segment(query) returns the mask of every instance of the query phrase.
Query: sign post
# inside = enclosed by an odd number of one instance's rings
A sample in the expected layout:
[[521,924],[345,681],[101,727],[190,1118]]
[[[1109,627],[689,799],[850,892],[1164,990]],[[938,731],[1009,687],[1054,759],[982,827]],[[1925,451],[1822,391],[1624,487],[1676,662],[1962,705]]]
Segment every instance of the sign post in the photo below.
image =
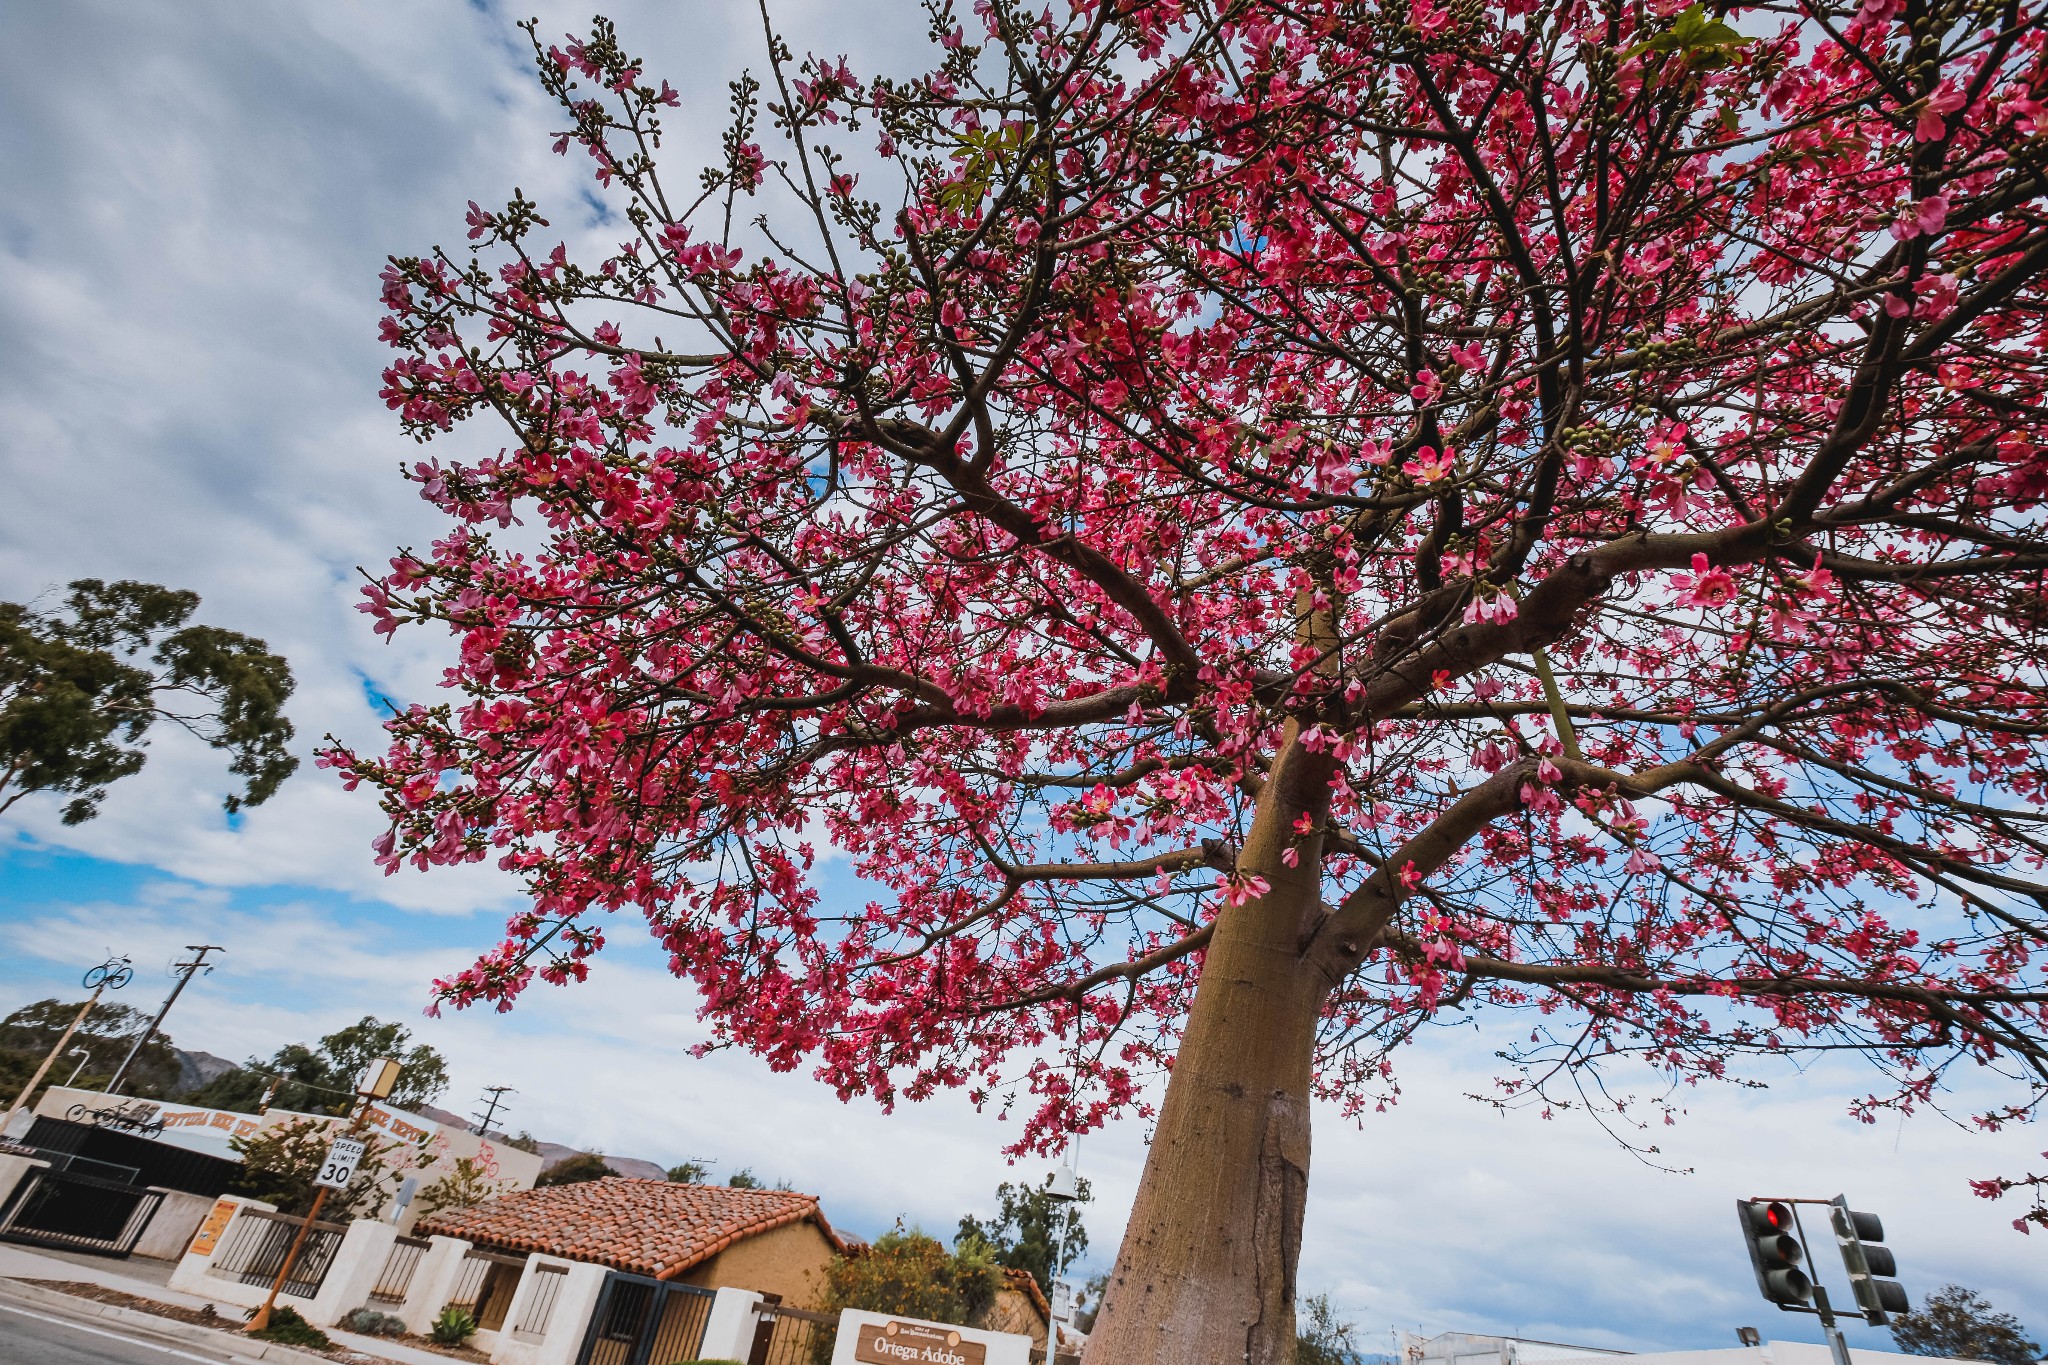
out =
[[243,1330],[252,1334],[268,1328],[275,1302],[296,1263],[304,1243],[331,1190],[345,1188],[351,1182],[367,1150],[367,1144],[357,1136],[366,1124],[371,1102],[389,1097],[400,1071],[397,1063],[384,1058],[372,1063],[358,1084],[358,1100],[348,1128],[331,1143],[315,1179],[316,1191],[312,1205],[291,1244],[264,1301]]

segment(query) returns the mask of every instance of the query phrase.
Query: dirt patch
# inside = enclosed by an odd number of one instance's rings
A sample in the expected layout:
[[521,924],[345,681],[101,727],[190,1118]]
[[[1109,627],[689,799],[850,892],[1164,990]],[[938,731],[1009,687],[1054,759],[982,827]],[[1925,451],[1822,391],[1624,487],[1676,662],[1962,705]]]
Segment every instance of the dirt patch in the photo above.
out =
[[[23,1279],[18,1282],[102,1303],[138,1311],[188,1324],[239,1333],[243,1321],[214,1311],[210,1306],[191,1308],[159,1301],[91,1282],[31,1279]],[[387,1359],[340,1347],[323,1352],[307,1346],[294,1347],[346,1365],[389,1365]],[[484,1355],[472,1355],[475,1360],[488,1361]]]

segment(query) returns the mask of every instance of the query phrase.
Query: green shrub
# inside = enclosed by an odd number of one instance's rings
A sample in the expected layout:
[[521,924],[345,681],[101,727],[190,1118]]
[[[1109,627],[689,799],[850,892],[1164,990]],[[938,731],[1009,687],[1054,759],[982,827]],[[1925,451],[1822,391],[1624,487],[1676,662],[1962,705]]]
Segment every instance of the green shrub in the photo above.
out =
[[829,1312],[849,1308],[973,1327],[994,1302],[1003,1274],[986,1242],[977,1237],[963,1237],[951,1253],[936,1239],[915,1228],[907,1230],[900,1223],[860,1254],[835,1256],[826,1271],[825,1307]]
[[[305,1320],[297,1310],[287,1305],[273,1306],[268,1324],[264,1329],[249,1334],[254,1337],[287,1345],[305,1346],[320,1350],[332,1349],[334,1343],[326,1334]],[[255,1317],[253,1309],[248,1317]]]
[[430,1326],[430,1338],[436,1344],[447,1346],[459,1346],[476,1331],[476,1321],[469,1312],[457,1305],[449,1304]]
[[365,1306],[352,1311],[344,1317],[338,1325],[344,1330],[370,1336],[399,1336],[404,1334],[405,1328],[402,1319]]

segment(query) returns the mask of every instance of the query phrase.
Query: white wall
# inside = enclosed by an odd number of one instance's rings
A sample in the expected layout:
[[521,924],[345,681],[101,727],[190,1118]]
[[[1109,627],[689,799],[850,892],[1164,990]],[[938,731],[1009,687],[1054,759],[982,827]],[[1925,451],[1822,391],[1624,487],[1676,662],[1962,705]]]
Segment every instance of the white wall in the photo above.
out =
[[215,1205],[214,1198],[158,1187],[149,1187],[162,1194],[163,1198],[133,1250],[134,1255],[150,1258],[175,1260],[181,1257],[205,1216]]

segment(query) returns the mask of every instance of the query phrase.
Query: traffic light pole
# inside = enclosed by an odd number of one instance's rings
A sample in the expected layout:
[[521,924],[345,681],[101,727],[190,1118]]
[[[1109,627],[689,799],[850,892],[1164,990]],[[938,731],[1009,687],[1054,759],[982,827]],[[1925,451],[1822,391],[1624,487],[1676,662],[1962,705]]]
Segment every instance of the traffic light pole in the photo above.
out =
[[1833,1359],[1833,1365],[1852,1365],[1846,1338],[1837,1325],[1825,1288],[1816,1282],[1813,1289],[1819,1317],[1827,1337]]

